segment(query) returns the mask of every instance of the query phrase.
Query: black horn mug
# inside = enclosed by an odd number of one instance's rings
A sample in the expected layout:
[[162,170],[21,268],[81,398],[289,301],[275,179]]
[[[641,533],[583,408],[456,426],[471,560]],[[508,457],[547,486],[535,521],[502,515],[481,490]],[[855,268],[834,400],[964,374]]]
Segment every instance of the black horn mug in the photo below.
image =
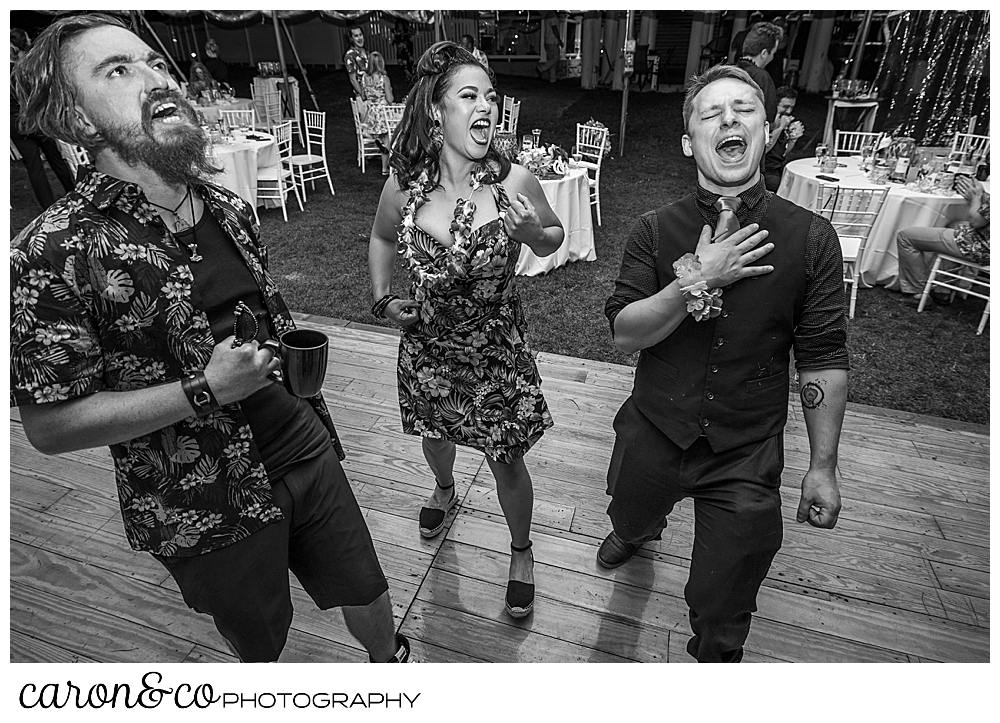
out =
[[290,394],[300,398],[311,398],[320,392],[326,373],[329,343],[328,337],[322,332],[310,329],[293,329],[282,334],[279,341],[268,339],[260,343],[261,348],[268,348],[281,360],[282,368],[269,375],[275,381],[281,383]]

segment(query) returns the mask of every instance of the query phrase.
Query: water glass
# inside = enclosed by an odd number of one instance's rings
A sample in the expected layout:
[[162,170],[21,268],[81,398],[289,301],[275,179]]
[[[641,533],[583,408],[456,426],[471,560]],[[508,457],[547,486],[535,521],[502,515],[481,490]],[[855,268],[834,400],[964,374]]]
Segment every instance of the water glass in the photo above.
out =
[[828,154],[829,150],[827,145],[822,143],[817,145],[815,149],[816,161],[815,165],[820,166],[824,157]]

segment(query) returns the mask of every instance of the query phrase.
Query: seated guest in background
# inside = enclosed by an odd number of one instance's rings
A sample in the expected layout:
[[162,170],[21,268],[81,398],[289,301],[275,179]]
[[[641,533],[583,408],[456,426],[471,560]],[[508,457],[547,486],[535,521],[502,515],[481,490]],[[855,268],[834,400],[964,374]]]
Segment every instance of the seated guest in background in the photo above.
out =
[[30,443],[46,455],[109,445],[126,537],[133,549],[150,553],[172,576],[189,607],[212,616],[218,630],[242,661],[275,662],[284,647],[293,615],[289,570],[322,611],[340,606],[348,628],[376,662],[406,662],[410,645],[395,633],[388,587],[362,514],[340,462],[344,455],[322,394],[302,400],[268,378],[282,364],[261,342],[294,328],[294,322],[267,269],[267,257],[251,207],[237,195],[204,180],[214,172],[194,108],[182,96],[165,60],[112,15],[63,16],[48,27],[14,70],[25,129],[85,146],[93,157],[75,190],[26,227],[11,244],[11,395]]
[[489,62],[485,53],[480,49],[476,47],[473,37],[468,34],[461,36],[461,46],[467,50],[487,69],[489,69]]
[[[42,158],[43,154],[66,192],[72,191],[74,184],[72,173],[55,140],[38,133],[23,134],[19,128],[19,116],[20,108],[12,82],[10,88],[10,137],[16,148],[26,169],[35,197],[43,210],[52,205],[55,199]],[[13,74],[15,63],[30,46],[30,39],[25,30],[18,28],[10,28],[10,52],[11,74]]]
[[217,42],[211,38],[206,42],[205,49],[206,58],[204,64],[212,77],[220,83],[228,83],[228,75],[229,71],[227,63],[219,57],[219,51]]
[[[956,190],[969,201],[966,221],[954,223],[948,228],[908,227],[897,232],[896,239],[898,253],[900,290],[903,295],[903,303],[914,307],[918,306],[936,254],[943,253],[965,259],[980,264],[989,264],[990,228],[990,196],[979,182],[967,176],[957,176],[955,184]],[[933,291],[930,298],[939,303],[950,303],[950,296]]]
[[348,40],[349,47],[344,56],[344,64],[356,97],[363,100],[364,96],[362,85],[364,76],[367,71],[368,61],[368,53],[365,47],[365,35],[361,27],[355,26],[349,29]]
[[201,96],[202,92],[218,88],[218,82],[212,75],[204,63],[195,60],[191,65],[189,79],[188,90],[190,97],[197,99]]
[[772,134],[773,142],[771,142],[764,156],[764,176],[765,186],[768,191],[776,192],[779,187],[783,170],[796,143],[804,135],[804,125],[792,116],[796,103],[798,94],[796,90],[788,86],[783,86],[776,91],[778,101],[776,121],[777,134]]

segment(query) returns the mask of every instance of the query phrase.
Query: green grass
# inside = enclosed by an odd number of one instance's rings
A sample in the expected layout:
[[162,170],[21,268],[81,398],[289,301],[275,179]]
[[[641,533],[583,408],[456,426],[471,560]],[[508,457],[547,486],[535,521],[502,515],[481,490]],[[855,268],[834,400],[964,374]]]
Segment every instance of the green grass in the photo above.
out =
[[[543,277],[518,277],[533,344],[540,351],[632,365],[636,357],[623,354],[612,342],[602,308],[613,287],[627,233],[638,215],[690,192],[696,178],[693,162],[681,155],[681,94],[633,93],[629,95],[625,153],[619,154],[619,127],[622,93],[608,90],[581,91],[571,80],[553,84],[530,78],[498,76],[497,90],[522,100],[519,131],[541,128],[543,142],[572,147],[577,123],[594,117],[612,129],[613,152],[602,167],[602,227],[595,226],[596,261],[571,263]],[[349,85],[344,71],[312,69],[309,77],[321,109],[328,111],[328,152],[337,196],[318,184],[303,213],[292,203],[287,224],[278,209],[262,212],[262,233],[270,248],[271,270],[292,310],[372,324],[385,324],[370,315],[371,294],[367,268],[367,241],[383,181],[377,158],[363,175],[356,164],[355,139],[348,101]],[[851,402],[981,424],[989,423],[989,325],[981,337],[974,334],[984,302],[970,298],[946,307],[933,306],[921,314],[899,302],[898,295],[877,288],[859,290],[856,316],[850,323],[849,344],[852,368],[848,390]],[[39,212],[21,164],[11,163],[12,236]],[[826,102],[821,96],[801,95],[796,115],[807,128],[802,154],[809,154],[825,118]],[[250,69],[237,69],[239,95],[249,95]],[[312,108],[308,90],[300,78],[303,108]],[[401,265],[393,288],[405,288]],[[395,93],[402,95],[401,80],[393,76]]]

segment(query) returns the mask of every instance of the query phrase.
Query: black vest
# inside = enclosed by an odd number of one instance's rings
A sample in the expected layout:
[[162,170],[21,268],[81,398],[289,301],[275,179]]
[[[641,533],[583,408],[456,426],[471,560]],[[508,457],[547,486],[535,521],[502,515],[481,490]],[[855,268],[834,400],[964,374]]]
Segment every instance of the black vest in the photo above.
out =
[[[698,322],[689,314],[669,337],[640,353],[632,397],[638,409],[677,445],[685,450],[703,433],[717,453],[772,436],[783,430],[787,416],[789,380],[788,373],[793,334],[802,310],[806,290],[805,247],[813,213],[771,194],[761,202],[770,204],[759,226],[770,231],[767,241],[776,247],[757,263],[775,266],[773,273],[741,280],[723,289],[723,313],[718,317]],[[672,263],[687,252],[694,252],[704,222],[698,210],[694,194],[657,210],[659,237],[656,269],[661,290],[675,280]]]

